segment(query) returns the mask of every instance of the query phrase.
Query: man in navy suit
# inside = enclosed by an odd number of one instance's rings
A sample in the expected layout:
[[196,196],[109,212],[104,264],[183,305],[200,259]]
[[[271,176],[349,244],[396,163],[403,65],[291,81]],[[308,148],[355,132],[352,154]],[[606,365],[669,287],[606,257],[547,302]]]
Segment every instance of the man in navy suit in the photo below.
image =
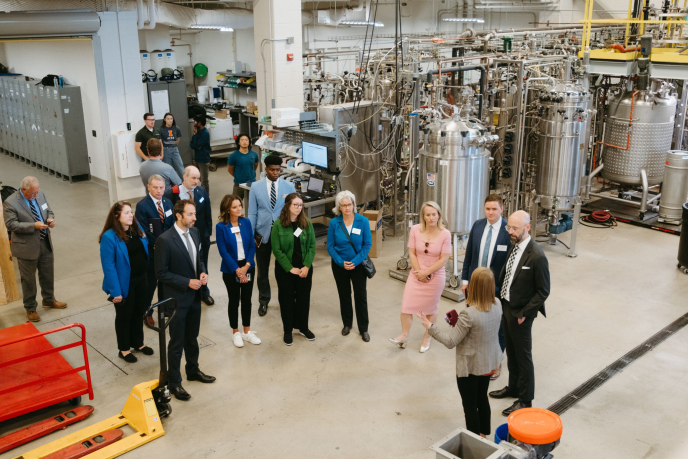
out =
[[[202,186],[198,186],[200,179],[200,170],[194,166],[189,166],[185,168],[183,175],[183,183],[178,186],[173,186],[170,198],[173,204],[182,199],[187,199],[193,201],[196,207],[196,220],[194,226],[198,229],[201,240],[201,258],[207,270],[210,244],[210,237],[212,233],[212,218],[210,200],[207,192]],[[207,285],[203,285],[201,289],[201,300],[209,306],[214,305],[214,300],[210,295],[209,289]]]
[[[148,303],[152,304],[153,298],[157,286],[158,288],[158,300],[160,301],[163,297],[161,290],[163,286],[158,286],[154,264],[156,238],[173,226],[175,220],[172,211],[173,205],[171,201],[163,197],[165,190],[165,181],[160,175],[154,174],[149,177],[147,188],[150,194],[137,203],[136,207],[135,216],[145,231],[148,239],[149,255],[148,276]],[[151,311],[145,320],[148,325],[154,326],[155,324]]]
[[[503,209],[503,203],[500,196],[493,194],[486,197],[484,206],[486,217],[475,222],[471,230],[467,244],[462,271],[462,291],[465,297],[469,284],[470,278],[474,270],[479,267],[489,267],[493,272],[496,284],[496,294],[500,292],[499,276],[506,260],[506,256],[510,243],[510,237],[506,227],[508,222],[502,217]],[[500,347],[504,352],[506,341],[500,325],[499,336]],[[494,380],[499,376],[499,372],[492,376]]]
[[256,247],[257,281],[259,292],[259,307],[258,311],[260,316],[265,316],[271,297],[271,293],[269,281],[269,271],[272,252],[270,237],[273,222],[278,219],[287,195],[295,192],[294,185],[280,178],[282,159],[275,155],[269,155],[264,159],[266,177],[252,183],[249,196],[248,216],[256,238]]

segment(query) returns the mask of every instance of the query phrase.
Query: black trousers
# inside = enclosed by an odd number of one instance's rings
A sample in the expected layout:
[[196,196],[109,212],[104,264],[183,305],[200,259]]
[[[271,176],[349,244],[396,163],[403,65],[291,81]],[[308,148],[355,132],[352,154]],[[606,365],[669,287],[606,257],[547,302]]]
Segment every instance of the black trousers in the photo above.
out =
[[[162,288],[162,283],[159,283],[156,276],[154,263],[155,257],[155,251],[154,247],[149,246],[148,264],[147,279],[147,301],[149,305],[153,304],[153,298],[157,287],[158,293],[158,302],[163,301]],[[153,315],[153,309],[148,313],[149,317]]]
[[269,273],[271,257],[272,256],[271,241],[263,242],[260,246],[256,248],[256,256],[255,254],[257,282],[259,293],[259,304],[261,305],[270,303],[271,298],[271,292],[269,278]]
[[121,303],[114,303],[116,313],[115,326],[118,348],[121,351],[128,351],[132,348],[138,349],[144,345],[144,338],[142,318],[146,310],[151,305],[147,301],[148,296],[147,279],[147,275],[143,274],[135,278],[130,279],[128,295]]
[[353,311],[351,295],[351,288],[353,285],[354,301],[358,328],[361,333],[368,331],[369,320],[367,302],[367,289],[366,291],[367,277],[365,271],[361,263],[353,270],[347,270],[332,261],[332,270],[335,280],[338,292],[340,304],[340,309],[343,325],[351,328],[353,320]]
[[[210,247],[211,242],[209,237],[205,237],[201,239],[201,259],[206,268],[209,274],[208,259]],[[210,292],[207,284],[201,287],[201,292],[203,297],[210,295]]]
[[473,433],[486,435],[490,435],[491,411],[488,398],[488,389],[490,380],[490,376],[477,376],[472,374],[466,377],[457,377],[457,384],[462,400],[466,424],[466,428]]
[[313,268],[311,267],[306,278],[286,272],[277,261],[275,264],[275,274],[278,285],[278,296],[284,333],[292,333],[294,329],[298,329],[302,331],[308,330],[308,324],[310,304],[310,297],[312,284]]
[[530,403],[534,398],[534,366],[532,358],[532,327],[534,319],[526,317],[522,324],[518,324],[518,319],[513,315],[509,309],[509,302],[502,298],[503,313],[502,320],[502,328],[504,332],[506,343],[506,353],[508,361],[509,379],[508,385],[511,390],[516,392],[521,402]]
[[[239,305],[241,304],[242,325],[245,327],[250,327],[251,313],[252,308],[251,304],[254,281],[255,270],[249,270],[247,274],[250,274],[251,278],[249,282],[245,283],[237,282],[236,274],[232,273],[223,273],[222,277],[226,287],[229,299],[228,304],[228,312],[230,327],[233,329],[238,329],[238,319]],[[246,264],[245,260],[239,261],[239,266],[242,267]]]
[[199,368],[198,361],[199,352],[198,337],[200,328],[201,316],[201,312],[200,293],[197,293],[193,303],[189,305],[177,305],[177,311],[169,326],[170,340],[168,346],[169,381],[171,386],[181,386],[182,380],[180,367],[182,354],[185,355],[186,362],[185,369],[187,376],[196,374]]

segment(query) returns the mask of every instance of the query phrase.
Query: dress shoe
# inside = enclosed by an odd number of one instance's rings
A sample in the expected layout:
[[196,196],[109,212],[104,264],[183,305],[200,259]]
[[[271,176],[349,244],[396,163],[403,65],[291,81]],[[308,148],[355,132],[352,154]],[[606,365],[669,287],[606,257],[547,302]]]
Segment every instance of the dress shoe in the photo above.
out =
[[267,313],[268,305],[266,304],[260,304],[258,309],[258,313],[261,317],[266,315]]
[[310,341],[314,341],[315,339],[315,335],[308,329],[301,331],[298,333],[303,336],[308,340]]
[[156,326],[155,325],[155,319],[151,316],[146,316],[144,320],[144,323],[149,326],[152,327]]
[[215,302],[211,295],[205,295],[207,296],[203,296],[202,300],[206,305],[211,306],[215,304]]
[[408,336],[407,338],[403,338],[405,339],[398,340],[391,338],[388,340],[393,344],[398,345],[399,347],[403,349],[405,346],[408,340]]
[[213,376],[207,375],[202,372],[199,369],[195,374],[189,375],[187,375],[187,380],[190,381],[198,381],[204,383],[212,383],[216,381],[216,378]]
[[27,318],[32,322],[36,322],[40,321],[40,317],[36,311],[35,310],[33,311],[27,311]]
[[293,338],[291,333],[285,333],[283,338],[284,342],[287,346],[291,346],[293,343]]
[[532,402],[528,402],[528,403],[517,400],[508,408],[502,411],[502,414],[507,417],[512,413],[517,410],[525,408],[528,408],[532,406]]
[[370,336],[368,332],[362,332],[361,335],[363,341],[365,342],[369,342],[370,340]]
[[137,357],[132,354],[131,352],[125,355],[120,351],[119,350],[118,357],[122,359],[129,363],[135,363],[138,361]]
[[140,352],[148,356],[154,355],[154,350],[151,348],[147,346],[143,346],[143,347],[136,349],[135,348],[135,352]]
[[49,302],[43,301],[42,304],[43,307],[46,308],[63,309],[67,307],[67,303],[61,302],[54,300],[53,302]]
[[179,386],[170,386],[169,389],[171,394],[178,400],[182,401],[186,401],[190,400],[191,396],[183,387]]
[[420,353],[426,353],[430,348],[430,343],[428,343],[428,346],[425,346],[421,345],[420,349]]
[[344,326],[341,332],[341,333],[343,336],[347,336],[350,333],[351,327],[347,326]]
[[514,398],[518,397],[518,395],[512,392],[510,388],[506,385],[503,389],[495,391],[489,392],[489,396],[496,399],[510,398]]

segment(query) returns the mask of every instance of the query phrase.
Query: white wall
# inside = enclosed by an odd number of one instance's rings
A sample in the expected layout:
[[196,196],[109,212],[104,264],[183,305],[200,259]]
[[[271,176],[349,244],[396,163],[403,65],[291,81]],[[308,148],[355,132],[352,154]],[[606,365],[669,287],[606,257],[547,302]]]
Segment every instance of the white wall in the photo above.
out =
[[[80,86],[84,113],[84,120],[89,158],[91,162],[90,169],[92,176],[107,181],[107,177],[104,148],[99,138],[102,134],[98,92],[95,69],[92,41],[89,39],[52,41],[50,40],[5,42],[2,47],[5,56],[0,61],[9,67],[10,71],[23,74],[39,80],[48,74],[57,74],[63,76],[67,84]],[[92,130],[96,131],[98,138],[91,135]]]

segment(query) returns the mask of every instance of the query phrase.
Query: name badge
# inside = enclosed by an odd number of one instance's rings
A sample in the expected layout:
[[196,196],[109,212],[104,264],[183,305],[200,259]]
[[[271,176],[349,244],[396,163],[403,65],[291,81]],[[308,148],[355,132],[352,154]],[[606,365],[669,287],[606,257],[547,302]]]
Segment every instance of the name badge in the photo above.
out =
[[43,203],[45,204],[42,204],[41,208],[44,210],[47,210],[48,208],[48,207],[47,203]]
[[231,227],[231,232],[234,233],[238,233],[240,232],[240,228],[238,226],[235,226]]
[[295,232],[294,231],[294,236],[297,237],[299,237],[302,232],[302,229],[301,228],[297,228]]
[[524,266],[521,268],[524,270],[528,270],[532,268],[525,266]]
[[202,203],[203,202],[205,198],[203,197],[202,196],[199,200],[199,203]]
[[172,210],[168,210],[165,212],[165,216],[168,217],[172,215]]
[[505,245],[497,245],[497,251],[502,252],[506,252],[507,250],[507,246]]
[[357,228],[352,228],[352,234],[359,235],[361,234],[361,230]]

